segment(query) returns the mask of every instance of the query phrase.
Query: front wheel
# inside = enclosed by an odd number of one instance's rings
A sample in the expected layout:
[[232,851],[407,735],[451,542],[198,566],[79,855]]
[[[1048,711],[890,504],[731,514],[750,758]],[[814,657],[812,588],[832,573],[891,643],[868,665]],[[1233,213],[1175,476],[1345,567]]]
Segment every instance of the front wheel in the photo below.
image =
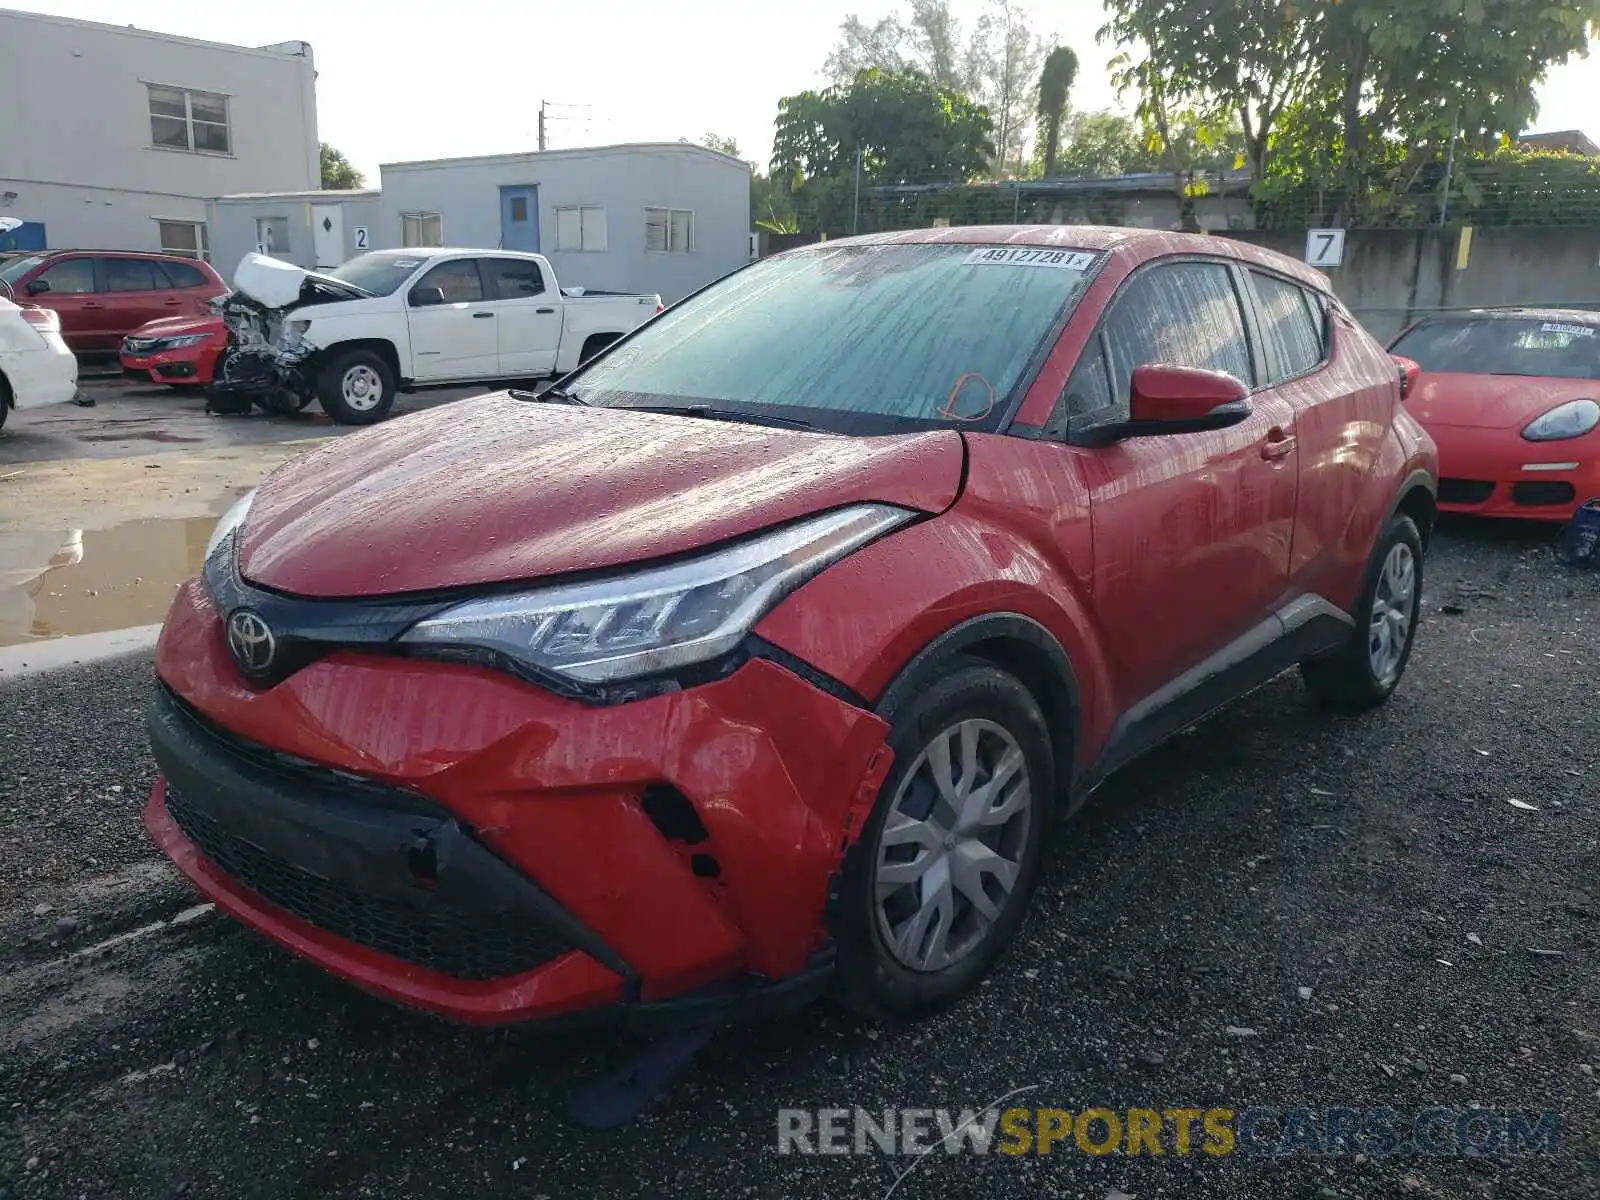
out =
[[396,376],[385,359],[375,351],[359,348],[334,354],[323,366],[317,380],[317,396],[323,409],[335,421],[342,424],[363,425],[376,423],[389,413],[396,398]]
[[1016,678],[978,659],[961,658],[897,714],[888,712],[895,763],[860,838],[845,857],[841,892],[833,920],[838,956],[838,986],[844,1002],[869,1015],[905,1019],[938,1010],[977,986],[1020,928],[1037,876],[1054,788],[1054,766],[1048,727],[1037,701]]
[[1397,687],[1409,663],[1420,615],[1423,551],[1420,533],[1410,517],[1398,514],[1384,527],[1370,562],[1354,627],[1346,644],[1332,654],[1300,663],[1302,676],[1313,697],[1326,707],[1355,712],[1383,704]]

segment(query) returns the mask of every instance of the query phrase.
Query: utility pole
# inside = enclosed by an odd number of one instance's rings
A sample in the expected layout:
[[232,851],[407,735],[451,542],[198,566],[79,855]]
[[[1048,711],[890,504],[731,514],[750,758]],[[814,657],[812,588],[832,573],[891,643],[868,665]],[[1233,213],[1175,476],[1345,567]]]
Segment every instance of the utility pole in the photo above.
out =
[[537,127],[537,146],[539,151],[545,151],[547,147],[546,120],[546,106],[547,102],[541,99],[538,112]]
[[1460,113],[1458,109],[1454,115],[1451,140],[1447,157],[1447,161],[1440,215],[1440,227],[1445,226],[1447,222],[1457,141],[1459,136]]
[[852,216],[852,234],[859,233],[859,212],[862,166],[862,150],[858,145],[855,168],[855,177],[854,200]]

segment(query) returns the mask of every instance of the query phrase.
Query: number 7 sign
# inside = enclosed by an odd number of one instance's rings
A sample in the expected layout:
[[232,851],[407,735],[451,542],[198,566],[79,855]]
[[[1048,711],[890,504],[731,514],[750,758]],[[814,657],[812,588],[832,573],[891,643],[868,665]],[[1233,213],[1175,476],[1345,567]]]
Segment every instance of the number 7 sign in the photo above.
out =
[[1306,261],[1312,266],[1323,269],[1334,268],[1342,265],[1345,247],[1346,233],[1344,229],[1309,230],[1307,240]]

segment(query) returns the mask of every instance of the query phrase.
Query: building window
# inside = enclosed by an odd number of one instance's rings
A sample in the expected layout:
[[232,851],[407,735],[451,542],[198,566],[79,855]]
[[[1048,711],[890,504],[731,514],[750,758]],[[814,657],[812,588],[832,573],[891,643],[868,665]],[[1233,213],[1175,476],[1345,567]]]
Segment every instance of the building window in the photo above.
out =
[[436,212],[402,213],[402,247],[438,247],[443,246],[442,215]]
[[662,208],[645,208],[646,252],[689,253],[693,248],[693,211]]
[[227,97],[221,95],[153,85],[148,85],[149,105],[153,143],[157,147],[193,152],[231,154],[231,141]]
[[209,260],[209,247],[206,223],[199,222],[158,220],[159,237],[161,252],[174,255]]
[[606,250],[606,214],[604,208],[596,206],[556,207],[556,251],[585,251],[602,252]]
[[284,255],[291,251],[288,218],[280,217],[262,217],[256,219],[257,235],[257,245],[261,252],[269,256]]

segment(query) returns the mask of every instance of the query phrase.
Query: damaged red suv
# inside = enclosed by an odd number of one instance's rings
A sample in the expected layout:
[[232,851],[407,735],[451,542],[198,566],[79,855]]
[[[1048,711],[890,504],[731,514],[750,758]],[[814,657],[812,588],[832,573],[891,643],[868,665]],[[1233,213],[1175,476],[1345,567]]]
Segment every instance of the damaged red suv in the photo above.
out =
[[201,891],[243,922],[357,985],[396,1000],[475,1023],[606,1014],[630,1020],[796,1003],[829,987],[867,1012],[912,1016],[953,1000],[987,973],[1022,922],[1056,819],[1072,812],[1113,769],[1296,663],[1315,698],[1345,709],[1382,703],[1399,683],[1412,647],[1436,484],[1434,447],[1400,404],[1401,372],[1312,272],[1294,261],[1224,239],[1103,228],[948,228],[831,242],[759,262],[677,305],[541,396],[504,392],[415,415],[329,444],[280,469],[220,522],[201,577],[180,590],[161,636],[151,731],[161,774],[144,815],[149,832]]

